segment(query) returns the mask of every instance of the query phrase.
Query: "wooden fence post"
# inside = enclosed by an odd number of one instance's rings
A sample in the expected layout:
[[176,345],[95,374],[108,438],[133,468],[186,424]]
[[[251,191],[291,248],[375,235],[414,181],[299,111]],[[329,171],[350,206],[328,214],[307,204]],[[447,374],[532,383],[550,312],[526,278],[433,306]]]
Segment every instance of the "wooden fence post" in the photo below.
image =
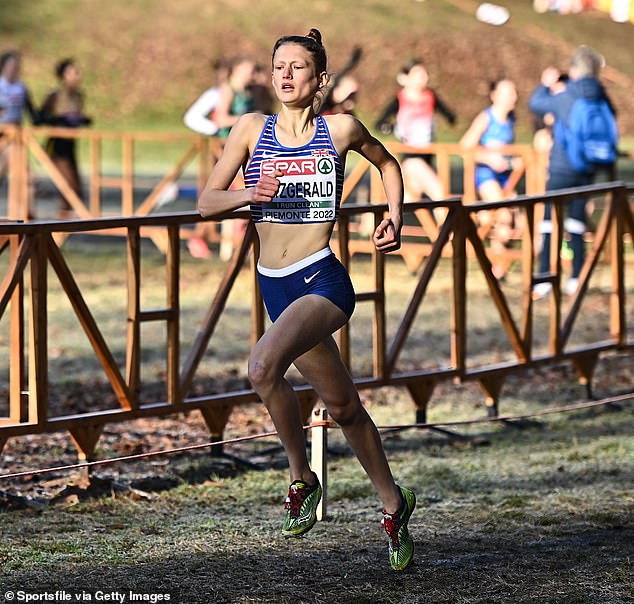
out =
[[623,187],[612,192],[613,215],[610,236],[612,286],[610,300],[610,335],[617,342],[618,346],[624,346],[626,338],[625,288],[624,269],[624,247],[623,243],[624,225],[623,215],[628,211],[627,190]]
[[101,214],[101,137],[93,135],[90,139],[90,188],[89,201],[91,214],[96,217]]
[[527,360],[532,359],[533,325],[533,301],[532,297],[533,281],[533,267],[535,259],[535,214],[533,205],[526,205],[524,216],[525,223],[522,238],[522,282],[523,286],[522,297],[522,321],[520,334],[525,348]]
[[45,237],[50,236],[45,233],[38,233],[35,237],[33,253],[31,259],[29,339],[29,374],[28,387],[29,391],[28,414],[29,423],[43,424],[47,419],[48,383],[47,326],[47,275],[46,242]]
[[28,255],[25,250],[29,245],[23,238],[21,242],[17,236],[11,236],[10,241],[10,264],[14,269],[18,280],[11,298],[10,307],[10,375],[9,379],[10,387],[9,399],[10,417],[17,423],[28,421],[28,399],[25,394],[26,390],[25,340],[24,303],[24,284],[23,271],[27,261]]
[[326,423],[328,418],[327,409],[321,408],[313,411],[313,419],[318,425],[312,427],[311,432],[311,465],[321,484],[322,490],[322,497],[317,509],[317,518],[319,521],[327,519],[327,493],[328,489],[327,478],[327,448],[328,440]]
[[[386,340],[385,295],[385,255],[373,247],[372,256],[372,262],[374,277],[374,288],[375,292],[374,297],[373,346],[374,350],[373,369],[373,376],[382,379],[386,378]],[[374,224],[375,232],[383,218],[383,214],[375,211],[374,216]]]
[[551,354],[556,357],[561,353],[561,270],[562,266],[561,259],[561,250],[563,239],[563,218],[564,210],[562,202],[552,203],[551,214],[551,218],[552,230],[550,240],[550,273],[554,278],[552,284],[552,290],[549,302],[550,308],[549,343],[549,349]]
[[124,135],[122,139],[122,215],[132,216],[134,213],[134,138],[130,135]]
[[168,312],[167,325],[167,385],[168,401],[172,404],[180,404],[181,400],[180,385],[180,234],[178,225],[169,225],[168,230],[168,243],[166,268],[167,274],[167,308]]
[[[337,224],[337,232],[339,247],[339,259],[348,272],[350,272],[349,234],[350,221],[348,216],[340,214]],[[350,326],[349,322],[346,322],[339,332],[339,348],[342,359],[346,367],[350,370],[351,366],[351,358],[350,353],[351,349]]]
[[128,228],[127,245],[127,335],[126,360],[126,381],[133,406],[138,406],[138,399],[140,383],[140,357],[141,353],[140,346],[140,282],[141,278],[140,239],[139,229],[135,227]]
[[466,276],[467,272],[466,265],[466,221],[472,220],[471,215],[461,206],[450,209],[454,216],[452,245],[453,253],[452,263],[453,277],[453,288],[451,322],[451,364],[461,375],[465,368],[466,344]]

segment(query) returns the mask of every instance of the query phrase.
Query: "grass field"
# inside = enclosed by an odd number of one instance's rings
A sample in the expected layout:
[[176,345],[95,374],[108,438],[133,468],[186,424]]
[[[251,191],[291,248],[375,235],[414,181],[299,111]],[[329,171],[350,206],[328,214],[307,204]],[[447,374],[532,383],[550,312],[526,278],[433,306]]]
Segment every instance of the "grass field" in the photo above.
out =
[[[304,539],[284,541],[279,532],[287,473],[282,469],[240,472],[203,454],[177,458],[148,469],[148,475],[168,474],[178,486],[158,493],[118,492],[108,481],[116,470],[98,472],[106,485],[104,497],[77,502],[77,495],[62,497],[58,506],[0,513],[2,589],[35,593],[62,589],[72,593],[129,592],[170,595],[171,601],[186,604],[226,602],[509,603],[630,603],[633,590],[634,443],[632,437],[632,406],[619,411],[591,411],[551,417],[528,431],[509,427],[479,427],[478,432],[488,445],[455,442],[424,432],[405,432],[385,436],[385,445],[397,479],[416,489],[419,505],[410,525],[417,544],[414,564],[401,575],[388,570],[385,537],[380,526],[379,505],[364,474],[335,433],[331,432],[329,516]],[[408,404],[396,396],[388,404],[369,404],[372,415],[397,418],[407,413]],[[132,484],[149,491],[150,477]]]
[[[536,14],[526,0],[508,0],[512,18],[504,27],[495,28],[478,22],[474,17],[477,2],[470,0],[401,1],[365,0],[351,3],[299,0],[291,8],[285,0],[269,0],[251,5],[242,0],[151,0],[97,2],[92,0],[6,0],[0,3],[0,48],[18,48],[24,53],[24,76],[38,104],[55,84],[52,66],[61,58],[72,54],[83,68],[87,111],[94,119],[95,130],[188,132],[181,119],[188,106],[211,82],[210,63],[217,58],[249,53],[267,65],[275,37],[291,32],[306,32],[312,25],[323,29],[332,73],[337,73],[356,44],[362,45],[364,56],[355,74],[360,83],[358,115],[370,128],[397,91],[396,76],[401,65],[414,55],[425,59],[433,87],[457,115],[457,124],[451,128],[441,117],[437,121],[438,141],[455,142],[461,137],[476,114],[488,104],[488,82],[501,77],[511,77],[518,85],[517,142],[530,142],[533,128],[526,104],[543,68],[552,63],[566,70],[568,57],[577,44],[590,43],[606,56],[609,68],[603,78],[618,110],[622,150],[634,150],[634,81],[629,60],[634,52],[634,25],[613,23],[606,14],[598,11],[577,15]],[[137,172],[154,175],[171,167],[185,149],[184,145],[147,143],[136,145]],[[121,149],[107,140],[102,149],[102,170],[108,174],[119,173]],[[80,144],[79,155],[84,172],[89,166],[88,144]],[[191,178],[195,173],[195,163],[186,172]]]
[[[227,447],[226,452],[256,465],[257,470],[231,458],[213,457],[205,450],[101,467],[87,489],[79,475],[59,471],[40,477],[0,481],[0,601],[45,601],[44,593],[64,592],[70,601],[120,601],[168,601],[180,604],[249,603],[443,603],[626,604],[634,592],[634,414],[631,401],[615,406],[547,417],[527,424],[483,424],[459,428],[460,439],[432,431],[385,431],[382,437],[397,480],[417,491],[419,505],[410,525],[417,544],[414,565],[402,575],[389,571],[379,503],[368,481],[337,430],[330,430],[328,516],[305,539],[286,541],[279,535],[288,478],[284,458],[275,438]],[[604,15],[536,16],[527,0],[506,1],[514,17],[506,27],[495,29],[475,22],[469,0],[318,2],[271,0],[255,4],[244,0],[108,0],[7,0],[0,2],[0,46],[21,48],[25,57],[24,75],[38,100],[53,86],[52,68],[56,60],[71,53],[83,66],[88,107],[98,129],[184,131],[180,117],[187,106],[209,83],[209,60],[248,51],[266,63],[275,36],[322,28],[335,72],[357,42],[363,46],[359,114],[370,125],[396,90],[394,78],[399,66],[412,55],[422,56],[429,64],[433,84],[460,116],[454,130],[439,121],[439,140],[456,141],[485,102],[484,82],[505,74],[520,84],[519,142],[529,140],[530,124],[525,102],[543,67],[552,62],[564,67],[568,51],[584,41],[602,50],[614,71],[606,83],[619,109],[625,149],[634,147],[633,26],[614,24]],[[50,270],[49,320],[52,415],[116,407],[90,346]],[[126,365],[126,288],[124,242],[76,237],[65,244],[65,256],[122,371]],[[249,349],[250,281],[246,271],[240,277],[193,386],[193,394],[248,386],[244,372]],[[450,359],[450,263],[444,260],[437,271],[398,365],[401,370],[445,367]],[[199,413],[106,426],[96,451],[99,459],[205,443],[209,433]],[[573,367],[564,364],[511,376],[505,384],[499,409],[504,413],[529,413],[586,399]],[[469,264],[468,353],[472,366],[514,359],[479,269]],[[186,354],[222,274],[222,263],[195,261],[182,253],[182,355]],[[0,472],[75,462],[77,453],[66,433],[9,439],[0,457]],[[600,263],[572,335],[573,345],[607,338],[609,332],[610,266]],[[429,421],[463,420],[485,415],[484,396],[477,383],[439,382],[429,407]],[[142,400],[165,396],[165,329],[143,326]],[[414,405],[403,388],[362,391],[363,402],[379,426],[408,423],[414,420]],[[600,397],[633,390],[634,364],[631,353],[602,355],[594,375],[594,395]],[[388,259],[388,337],[393,337],[416,281],[399,259]],[[360,377],[371,373],[371,306],[359,304],[352,327],[353,372]],[[143,309],[164,305],[164,259],[150,244],[143,249]],[[253,434],[273,429],[262,406],[252,405],[234,410],[225,435]],[[174,161],[180,149],[146,145],[136,149],[144,172],[154,175]],[[8,318],[0,319],[0,417],[6,412]],[[535,352],[546,352],[548,302],[536,303]],[[626,268],[628,341],[634,340],[634,276],[630,249]],[[371,289],[369,261],[361,257],[353,260],[352,275],[358,290]],[[514,312],[519,313],[520,274],[516,266],[503,286]],[[105,148],[104,170],[116,167],[119,150]],[[5,254],[0,256],[0,275],[7,269]]]
[[[62,590],[75,594],[122,593],[169,594],[170,601],[185,604],[225,602],[445,602],[626,603],[633,591],[634,439],[631,401],[619,407],[548,416],[524,429],[508,424],[479,425],[459,429],[467,439],[452,439],[432,431],[385,432],[384,441],[397,480],[416,489],[420,503],[411,523],[418,547],[414,565],[402,575],[391,572],[387,566],[386,539],[379,524],[379,504],[368,481],[337,430],[330,431],[328,517],[304,539],[284,542],[279,533],[287,479],[284,458],[273,438],[227,447],[227,452],[258,464],[258,471],[228,459],[210,457],[207,450],[98,468],[91,490],[79,487],[78,476],[58,471],[44,477],[0,483],[0,601],[7,590],[32,594]],[[99,379],[94,378],[95,362],[66,303],[52,281],[49,301],[53,412],[64,413],[108,407]],[[122,363],[125,346],[125,281],[122,244],[77,239],[68,241],[63,251],[115,355]],[[199,414],[107,426],[97,451],[98,459],[206,442],[209,435]],[[248,348],[249,284],[244,272],[206,355],[201,379],[242,381]],[[528,413],[586,398],[572,367],[563,365],[513,376],[506,382],[500,409],[506,413]],[[443,365],[448,355],[449,266],[443,262],[434,279],[400,368]],[[469,268],[471,358],[477,363],[505,360],[510,354],[478,270]],[[10,439],[0,459],[0,471],[73,462],[75,453],[66,434]],[[220,265],[183,257],[183,343],[186,347],[220,276]],[[476,383],[440,382],[430,404],[429,421],[466,419],[484,415],[483,396]],[[413,405],[403,388],[363,391],[364,403],[379,426],[413,421]],[[607,327],[609,267],[600,266],[575,337],[581,342],[598,338]],[[594,389],[597,398],[631,390],[634,371],[631,353],[602,356],[595,374]],[[399,259],[390,259],[388,274],[388,334],[393,334],[415,280]],[[157,307],[163,298],[163,258],[150,247],[144,250],[144,308]],[[369,370],[369,307],[360,304],[353,326],[354,369],[358,376]],[[160,329],[144,332],[143,377],[151,385],[164,379]],[[261,406],[255,405],[234,411],[226,435],[265,432],[272,427]],[[359,290],[369,285],[367,259],[354,259],[352,275]],[[515,305],[518,274],[514,271],[504,286]],[[537,329],[536,344],[544,343],[545,331]]]

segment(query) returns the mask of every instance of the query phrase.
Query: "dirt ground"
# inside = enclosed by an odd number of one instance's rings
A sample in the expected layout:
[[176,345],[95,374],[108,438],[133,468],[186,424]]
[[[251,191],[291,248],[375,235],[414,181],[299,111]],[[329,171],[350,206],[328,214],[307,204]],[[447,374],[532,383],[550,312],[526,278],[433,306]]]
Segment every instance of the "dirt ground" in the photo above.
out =
[[164,492],[147,493],[110,491],[94,500],[59,500],[59,505],[0,514],[2,591],[21,590],[31,594],[63,590],[73,594],[122,593],[164,594],[178,604],[258,602],[277,603],[305,602],[430,603],[512,602],[624,604],[631,601],[634,532],[632,408],[615,411],[590,411],[546,420],[526,431],[510,427],[479,429],[488,444],[457,443],[430,433],[406,432],[385,437],[385,447],[397,477],[417,491],[418,506],[410,525],[416,540],[416,560],[406,572],[394,574],[387,566],[385,537],[380,526],[379,505],[361,469],[335,437],[329,467],[328,518],[303,539],[285,540],[279,535],[286,470],[238,471],[222,478],[220,464],[200,457],[187,463],[207,480],[192,485],[182,481]]

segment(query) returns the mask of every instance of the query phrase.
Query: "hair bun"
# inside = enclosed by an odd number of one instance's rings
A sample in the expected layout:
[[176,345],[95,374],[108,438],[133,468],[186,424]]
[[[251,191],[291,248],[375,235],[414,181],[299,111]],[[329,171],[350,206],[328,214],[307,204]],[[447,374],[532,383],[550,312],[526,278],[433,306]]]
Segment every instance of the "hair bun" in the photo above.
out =
[[318,45],[322,46],[322,37],[320,31],[315,28],[311,28],[309,32],[306,36],[306,37],[311,39],[315,41]]

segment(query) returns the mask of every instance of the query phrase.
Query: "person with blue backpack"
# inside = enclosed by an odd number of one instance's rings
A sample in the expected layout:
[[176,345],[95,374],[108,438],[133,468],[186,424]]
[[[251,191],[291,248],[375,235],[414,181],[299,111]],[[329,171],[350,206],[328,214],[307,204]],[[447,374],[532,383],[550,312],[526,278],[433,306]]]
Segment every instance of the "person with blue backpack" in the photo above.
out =
[[[559,71],[552,66],[544,70],[541,77],[541,85],[536,88],[529,101],[529,108],[538,115],[550,114],[554,117],[553,134],[553,144],[550,152],[547,185],[547,191],[583,186],[591,184],[597,171],[602,170],[608,171],[612,177],[617,155],[618,135],[615,111],[598,77],[605,60],[600,54],[588,46],[579,46],[572,56],[569,69],[569,81],[561,83]],[[584,234],[586,229],[586,199],[580,198],[568,204],[564,228],[569,236],[569,245],[572,251],[572,275],[565,284],[564,291],[570,295],[574,294],[578,286],[578,279],[585,260]],[[544,219],[539,228],[542,235],[542,245],[540,255],[540,273],[549,272],[550,250],[550,240],[552,231],[551,206],[547,203],[544,213]],[[551,291],[551,283],[539,283],[533,289],[534,298],[541,298]]]

